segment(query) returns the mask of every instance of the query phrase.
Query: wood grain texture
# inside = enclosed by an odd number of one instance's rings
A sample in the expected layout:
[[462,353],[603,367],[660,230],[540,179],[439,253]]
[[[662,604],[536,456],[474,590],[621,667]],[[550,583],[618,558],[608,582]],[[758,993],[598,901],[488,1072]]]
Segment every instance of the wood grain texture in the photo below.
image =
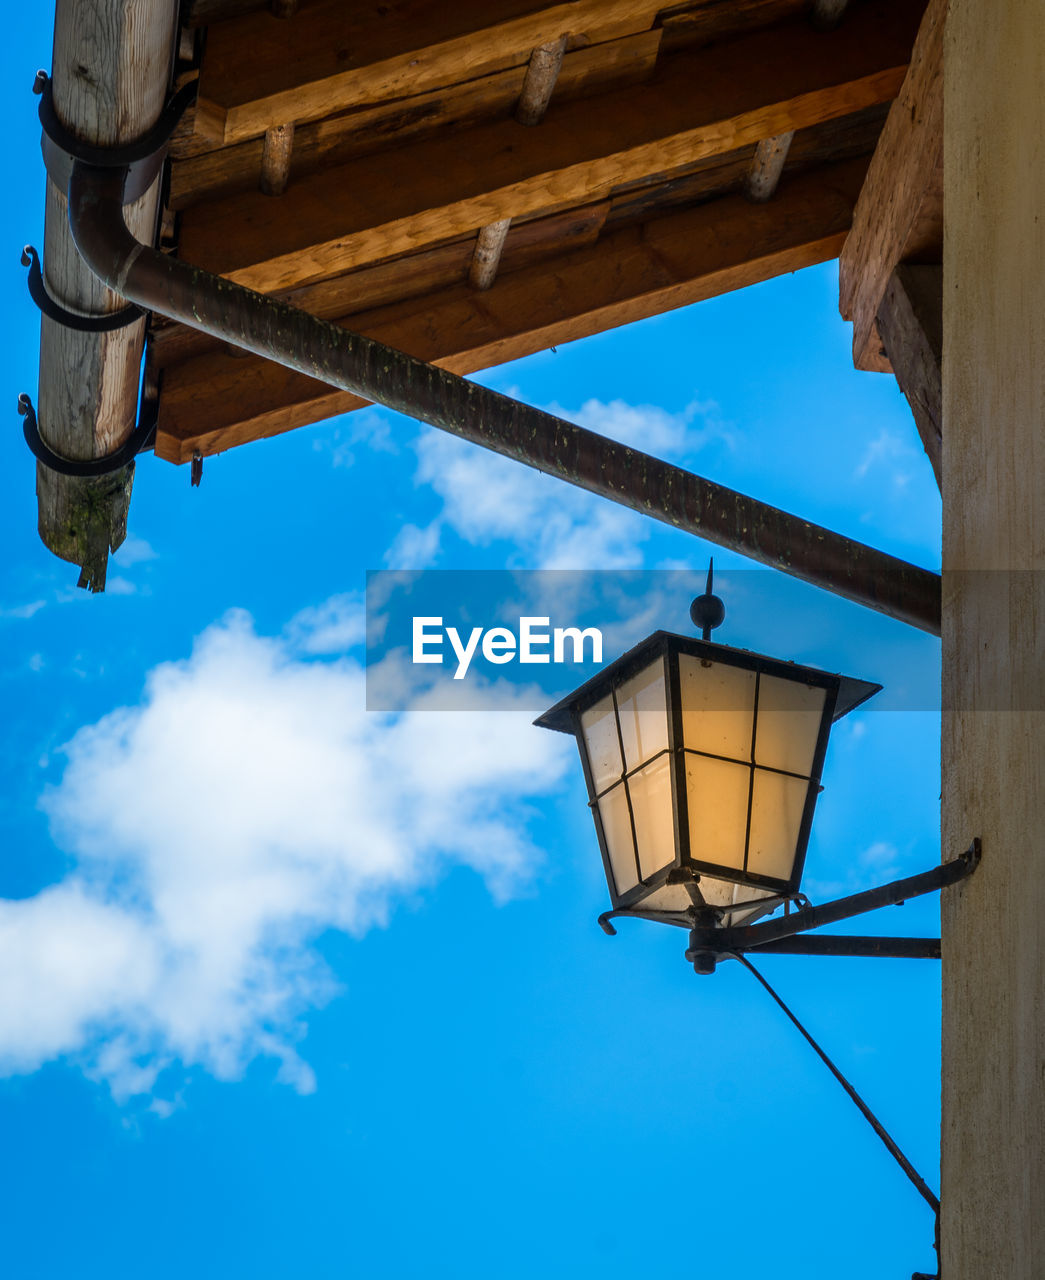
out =
[[[640,225],[623,228],[593,244],[531,269],[502,273],[489,291],[477,296],[466,284],[412,301],[343,316],[342,324],[459,373],[470,372],[828,259],[840,249],[867,165],[860,159],[783,181],[772,205],[754,205],[737,195]],[[174,462],[187,461],[195,448],[210,454],[360,406],[359,399],[257,358],[209,354],[168,369],[164,376],[157,447],[158,455]]]
[[[55,110],[64,124],[85,141],[109,146],[138,137],[157,118],[165,100],[174,45],[177,4],[172,0],[59,0],[56,15],[52,79]],[[135,427],[144,322],[110,333],[93,334],[68,329],[45,317],[41,323],[41,352],[38,414],[41,437],[60,455],[77,459],[101,456],[122,444]],[[118,546],[125,535],[132,469],[112,479],[86,479],[61,476],[38,463],[37,486],[40,537],[54,553],[83,567],[81,585],[103,589],[108,551]],[[47,289],[65,307],[83,314],[100,314],[119,309],[124,302],[101,285],[81,260],[69,232],[65,195],[47,178],[43,264]],[[135,235],[151,242],[156,222],[159,183],[127,210],[128,223]]]
[[[393,144],[398,146],[440,129],[511,116],[522,91],[527,69],[522,65],[507,71],[473,79],[463,83],[334,116],[296,128],[292,173],[299,178],[319,167],[342,163]],[[256,184],[261,165],[263,144],[260,139],[218,148],[194,135],[189,120],[173,141],[169,204],[179,209],[208,198],[250,189]],[[569,101],[611,87],[621,88],[649,77],[656,60],[662,33],[655,30],[566,53],[556,86],[557,102]]]
[[345,4],[342,0],[317,0],[290,22],[281,23],[264,12],[217,25],[209,32],[208,51],[201,78],[197,131],[224,144],[256,137],[277,123],[304,122],[386,99],[404,97],[526,63],[535,47],[565,36],[591,44],[650,29],[660,7],[656,0],[573,0],[569,3],[536,7],[532,0],[499,0],[491,18],[490,0],[390,0],[386,3]]
[[807,12],[808,0],[696,0],[686,0],[682,3],[663,7],[658,17],[658,23],[665,31],[665,47],[672,49],[682,46],[697,46],[726,39]]
[[938,487],[942,489],[942,327],[943,293],[942,265],[901,265],[891,274],[877,313],[877,325],[885,353],[912,411],[918,433],[933,470]]
[[[890,371],[888,359],[883,356],[874,319],[890,276],[899,261],[908,260],[925,248],[926,228],[939,225],[942,233],[941,184],[943,141],[943,45],[947,0],[930,0],[914,44],[909,71],[884,127],[854,219],[853,228],[840,259],[840,309],[844,318],[853,322],[853,360],[858,369]],[[939,261],[941,247],[936,245],[935,256]]]
[[[364,268],[354,272],[283,294],[283,299],[323,319],[335,320],[344,315],[406,301],[465,281],[473,257],[477,238],[469,236],[445,245]],[[506,270],[520,270],[595,242],[611,209],[610,202],[601,202],[549,217],[511,225],[501,259]],[[227,350],[228,346],[205,334],[168,321],[154,326],[150,337],[148,365],[155,376],[165,368],[203,353]]]
[[814,125],[892,99],[902,82],[913,32],[910,7],[901,0],[883,0],[829,35],[813,33],[803,20],[717,48],[663,59],[649,82],[582,102],[552,105],[539,130],[528,130],[511,121],[494,122],[327,170],[297,182],[278,203],[252,192],[188,209],[182,219],[181,257],[266,293],[316,281],[366,263],[457,237],[505,217],[518,218],[603,198],[629,182],[664,175],[768,137]]
[[515,111],[515,118],[524,125],[535,126],[542,120],[549,104],[560,73],[566,45],[566,36],[562,35],[558,40],[539,46],[532,51],[527,68],[522,90]]
[[746,190],[749,198],[757,202],[762,202],[770,199],[775,191],[780,179],[794,135],[793,131],[780,135],[764,139],[758,143],[746,181]]

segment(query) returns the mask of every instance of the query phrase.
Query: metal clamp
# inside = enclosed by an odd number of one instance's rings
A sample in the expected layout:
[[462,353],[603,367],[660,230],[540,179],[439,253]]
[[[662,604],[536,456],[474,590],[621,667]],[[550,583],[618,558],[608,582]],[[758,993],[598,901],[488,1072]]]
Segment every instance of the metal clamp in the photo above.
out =
[[40,96],[39,116],[43,132],[41,147],[47,172],[60,191],[67,192],[73,163],[78,160],[95,167],[104,168],[124,167],[128,170],[123,195],[123,204],[130,204],[149,190],[162,168],[168,143],[184,112],[195,101],[199,81],[191,81],[172,95],[154,125],[138,139],[122,145],[106,147],[85,142],[68,130],[58,117],[53,101],[52,83],[46,72],[40,70],[36,74],[32,92]]
[[34,246],[25,244],[21,256],[21,264],[29,268],[28,285],[30,296],[44,315],[67,328],[91,332],[105,332],[119,329],[135,322],[147,314],[143,309],[132,303],[114,312],[100,315],[83,315],[70,311],[54,300],[46,289],[38,253]]
[[97,477],[113,473],[131,464],[139,453],[153,443],[156,429],[155,414],[143,412],[142,419],[125,443],[111,453],[98,458],[79,460],[68,459],[54,452],[40,437],[35,410],[29,396],[23,392],[18,398],[18,412],[23,418],[23,433],[27,444],[36,458],[51,470],[60,474],[79,477]]

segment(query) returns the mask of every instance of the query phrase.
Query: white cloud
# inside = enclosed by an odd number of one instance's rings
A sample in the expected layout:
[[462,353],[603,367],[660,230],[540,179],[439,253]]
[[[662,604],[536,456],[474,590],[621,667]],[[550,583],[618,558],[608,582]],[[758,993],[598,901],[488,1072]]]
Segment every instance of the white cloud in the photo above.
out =
[[827,878],[807,877],[804,889],[815,901],[824,901],[860,890],[872,888],[898,878],[903,870],[904,858],[897,846],[887,841],[875,841],[838,870],[843,873]]
[[[277,1060],[279,1078],[306,1092],[315,1082],[295,1050],[306,1012],[330,997],[335,986],[311,943],[326,928],[360,932],[385,921],[397,897],[429,884],[450,864],[467,865],[484,877],[494,897],[505,897],[523,885],[538,857],[526,835],[526,804],[556,783],[568,756],[557,739],[532,729],[517,712],[365,714],[363,672],[357,663],[304,661],[289,641],[257,637],[246,614],[234,614],[202,634],[188,661],[162,664],[149,675],[142,704],[112,712],[68,743],[65,775],[43,800],[57,841],[79,859],[72,877],[28,900],[0,902],[0,1068],[22,1072],[59,1057],[70,1057],[122,1097],[152,1092],[165,1067],[200,1065],[220,1079],[234,1079],[259,1055]],[[337,601],[315,612],[314,638],[324,636],[323,617],[344,621]],[[174,1071],[158,1094],[177,1088]]]
[[316,655],[345,655],[365,640],[365,618],[362,601],[357,594],[347,593],[331,597],[321,605],[302,610],[289,623],[285,632],[289,644],[300,653]]
[[40,599],[21,605],[6,607],[0,607],[0,619],[25,620],[32,618],[37,612],[45,606],[46,601]]
[[[650,535],[648,518],[506,458],[438,431],[429,431],[419,438],[417,484],[430,486],[442,502],[439,512],[426,528],[409,526],[402,531],[385,561],[392,567],[425,568],[438,560],[441,531],[448,530],[478,547],[502,540],[514,544],[513,562],[543,569],[634,568],[642,565],[641,543]],[[552,404],[549,411],[609,437],[664,458],[684,461],[714,439],[733,443],[729,430],[714,417],[714,406],[695,403],[677,415],[653,406],[589,400],[574,412]]]
[[137,564],[157,559],[157,553],[146,540],[134,534],[128,534],[121,546],[113,554],[113,561],[125,569]]
[[399,447],[393,434],[392,426],[387,416],[373,407],[354,411],[337,419],[333,429],[326,430],[323,435],[313,440],[313,451],[329,453],[333,466],[349,468],[355,465],[357,446],[362,445],[372,451],[397,455]]
[[854,474],[857,479],[863,479],[871,472],[886,470],[894,487],[898,491],[904,491],[915,476],[918,463],[925,463],[924,455],[917,450],[909,439],[884,427],[868,444],[860,461],[855,469]]

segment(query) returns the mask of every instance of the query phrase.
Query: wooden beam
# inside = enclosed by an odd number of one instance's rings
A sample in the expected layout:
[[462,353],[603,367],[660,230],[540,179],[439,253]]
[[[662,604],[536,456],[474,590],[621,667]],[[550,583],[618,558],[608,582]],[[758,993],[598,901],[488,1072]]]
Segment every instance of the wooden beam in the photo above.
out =
[[553,107],[539,130],[524,130],[512,121],[497,122],[359,160],[297,181],[279,202],[251,192],[187,210],[182,218],[180,252],[184,259],[266,293],[326,278],[362,264],[463,235],[505,217],[521,217],[602,198],[624,184],[683,169],[699,161],[788,131],[809,127],[892,99],[903,79],[914,22],[906,0],[885,0],[860,12],[835,33],[821,36],[801,21],[726,46],[675,57],[647,83],[593,99]]
[[763,202],[771,199],[779,182],[794,135],[794,130],[780,135],[764,139],[759,142],[746,179],[746,191],[749,198],[757,202]]
[[943,270],[941,265],[900,265],[890,277],[877,313],[877,323],[884,349],[912,411],[919,435],[934,472],[938,487],[942,487],[942,356]]
[[711,0],[682,0],[682,2],[663,7],[656,22],[665,30],[665,48],[673,49],[684,45],[695,46],[731,39],[752,30],[785,20],[807,11],[810,0]]
[[[55,112],[70,131],[85,142],[106,147],[128,142],[147,132],[164,105],[176,36],[177,0],[58,0],[55,21],[52,85]],[[81,332],[44,317],[41,324],[40,373],[37,413],[41,438],[57,453],[70,459],[90,459],[110,453],[128,438],[136,424],[144,321],[106,333]],[[81,567],[80,586],[103,590],[109,551],[118,547],[125,537],[133,468],[105,477],[76,479],[37,465],[38,526],[41,539],[56,555]],[[47,290],[60,304],[81,314],[98,315],[120,309],[124,301],[104,287],[82,261],[71,238],[65,193],[48,176],[46,184],[43,266]],[[159,181],[124,211],[132,233],[151,243],[157,217]]]
[[[855,160],[785,181],[771,206],[751,204],[741,196],[728,197],[601,237],[598,242],[529,269],[502,273],[489,291],[477,296],[466,284],[409,302],[344,316],[341,323],[459,373],[467,373],[830,259],[841,247],[867,162]],[[173,462],[189,461],[194,450],[209,454],[359,407],[358,399],[258,358],[208,354],[164,371],[156,454]]]
[[[295,127],[294,170],[296,177],[322,166],[337,164],[386,147],[393,136],[397,146],[434,130],[511,116],[522,91],[528,68],[521,66],[459,84]],[[193,134],[188,118],[173,139],[169,204],[177,210],[204,199],[253,188],[257,183],[263,145],[260,139],[216,149]],[[556,101],[562,102],[609,87],[620,88],[647,78],[656,63],[662,32],[658,29],[566,52],[556,87]]]
[[[529,127],[537,126],[544,117],[554,91],[564,56],[566,41],[565,36],[558,40],[538,47],[532,51],[514,118],[520,123]],[[474,255],[469,272],[469,282],[480,291],[490,288],[496,276],[511,221],[509,216],[480,228]]]
[[[335,320],[346,315],[406,301],[464,282],[474,255],[475,240],[469,237],[364,268],[351,273],[282,294],[282,299],[323,319]],[[595,242],[606,221],[612,205],[604,201],[548,217],[511,225],[502,254],[502,264],[508,270],[519,270]],[[156,377],[164,368],[207,352],[232,349],[204,333],[167,321],[156,323],[151,330],[148,363],[151,377]]]
[[853,322],[853,359],[857,368],[889,372],[890,366],[883,354],[875,320],[887,284],[897,264],[929,249],[939,261],[940,245],[928,246],[925,242],[943,234],[939,214],[943,140],[943,40],[947,0],[930,0],[914,45],[910,68],[884,127],[855,213],[852,231],[840,258],[840,309],[844,318]]
[[280,195],[286,190],[289,180],[295,128],[292,123],[273,127],[267,131],[264,137],[259,188],[265,195]]
[[849,0],[811,0],[810,7],[810,17],[812,25],[818,30],[831,30],[840,23],[848,6]]
[[[742,190],[750,163],[750,147],[699,163],[682,175],[630,186],[608,200],[572,208],[551,216],[522,220],[511,224],[502,257],[502,268],[516,271],[593,242],[604,228],[618,230],[623,226],[644,222]],[[475,237],[465,237],[374,264],[276,295],[326,320],[431,293],[464,280],[474,252]],[[797,133],[788,154],[788,172],[792,177],[816,168],[860,157],[869,160],[889,107],[885,104]],[[165,366],[224,346],[215,338],[156,317],[149,333],[149,378]]]
[[481,228],[479,233],[472,262],[469,269],[469,282],[475,288],[481,290],[489,289],[494,282],[511,222],[509,217]]
[[519,123],[529,126],[535,126],[542,120],[549,104],[561,70],[566,47],[566,35],[557,40],[537,47],[531,53],[519,101],[515,111],[515,118]]
[[533,0],[499,0],[492,24],[490,0],[454,0],[454,4],[427,4],[414,0],[395,5],[348,5],[342,0],[316,0],[287,24],[262,12],[216,25],[209,33],[207,55],[201,76],[196,128],[203,135],[222,145],[259,136],[275,124],[313,120],[390,98],[401,98],[526,63],[533,48],[566,35],[581,43],[595,43],[650,29],[661,5],[658,0],[575,0],[534,10]]

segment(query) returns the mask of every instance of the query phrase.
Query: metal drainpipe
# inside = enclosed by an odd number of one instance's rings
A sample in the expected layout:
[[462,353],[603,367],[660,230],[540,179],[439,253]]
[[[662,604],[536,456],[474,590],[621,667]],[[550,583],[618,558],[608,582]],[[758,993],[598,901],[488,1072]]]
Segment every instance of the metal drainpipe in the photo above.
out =
[[123,170],[98,169],[76,161],[69,184],[69,215],[74,244],[92,271],[114,291],[137,304],[312,377],[439,428],[935,635],[940,635],[941,577],[498,393],[401,352],[173,258],[139,242],[127,229],[122,213]]

